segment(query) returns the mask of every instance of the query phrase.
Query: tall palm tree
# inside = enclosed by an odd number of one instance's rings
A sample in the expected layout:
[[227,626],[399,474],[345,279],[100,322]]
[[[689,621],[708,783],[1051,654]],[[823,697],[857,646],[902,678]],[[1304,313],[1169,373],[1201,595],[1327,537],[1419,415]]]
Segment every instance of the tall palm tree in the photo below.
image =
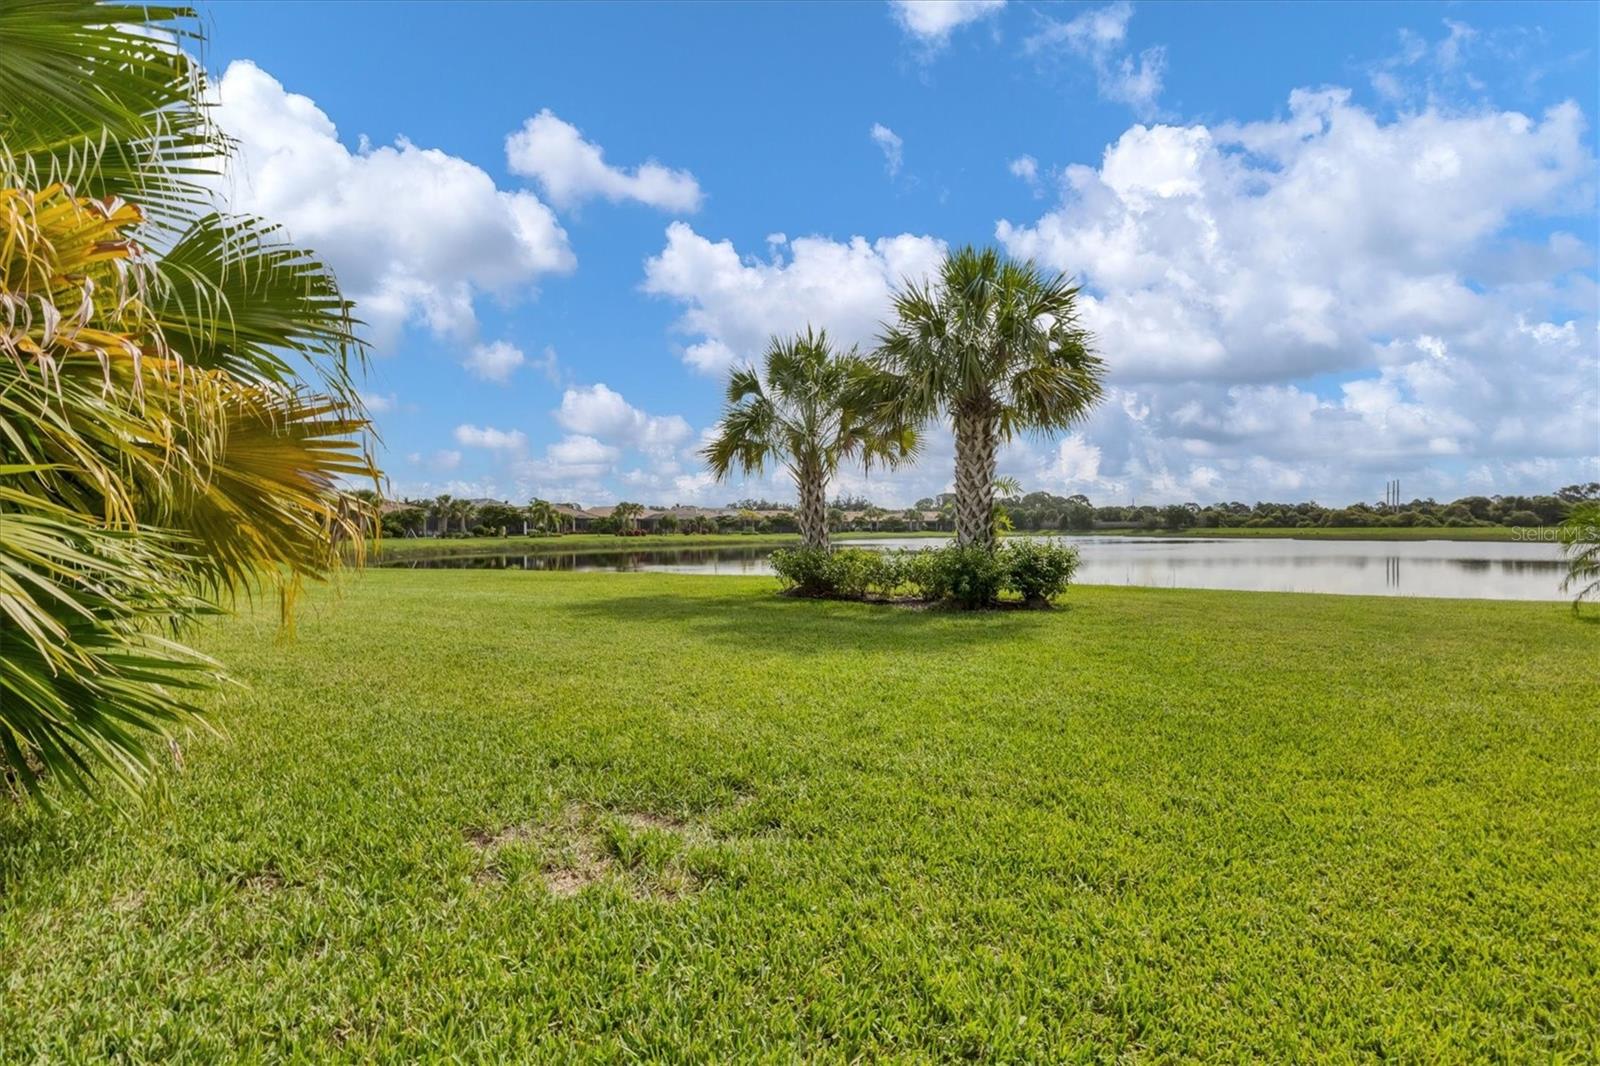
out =
[[828,481],[846,461],[894,466],[914,456],[918,436],[883,403],[883,376],[853,350],[836,352],[824,332],[809,329],[786,340],[773,337],[763,355],[763,368],[740,367],[730,375],[719,433],[702,452],[719,481],[737,469],[748,476],[781,462],[794,482],[799,498],[797,520],[805,547],[827,549],[829,542],[826,496]]
[[528,510],[530,522],[534,530],[538,532],[552,532],[558,529],[560,521],[560,515],[550,502],[536,497],[530,502]]
[[1078,325],[1077,288],[1063,276],[1042,274],[1031,262],[1012,261],[995,250],[966,247],[948,254],[931,285],[908,284],[894,299],[894,321],[885,328],[875,355],[896,383],[884,399],[894,418],[918,426],[933,418],[950,418],[955,432],[955,520],[957,544],[994,546],[994,488],[998,446],[1021,432],[1050,433],[1080,420],[1101,397],[1103,362],[1092,352],[1092,336]]
[[199,34],[192,15],[178,9],[72,0],[10,0],[0,5],[0,465],[0,770],[32,789],[46,776],[83,788],[102,773],[132,787],[154,769],[173,731],[200,713],[189,693],[218,679],[221,666],[174,641],[185,620],[223,610],[237,587],[275,576],[286,620],[299,587],[339,566],[341,544],[359,559],[373,509],[344,490],[347,479],[378,480],[360,437],[367,425],[355,386],[365,358],[348,305],[328,268],[264,221],[218,211],[214,192],[232,146],[208,117],[203,70],[190,56]]
[[459,529],[463,534],[467,533],[469,523],[477,511],[477,506],[468,499],[458,498],[451,502],[451,515],[459,522]]

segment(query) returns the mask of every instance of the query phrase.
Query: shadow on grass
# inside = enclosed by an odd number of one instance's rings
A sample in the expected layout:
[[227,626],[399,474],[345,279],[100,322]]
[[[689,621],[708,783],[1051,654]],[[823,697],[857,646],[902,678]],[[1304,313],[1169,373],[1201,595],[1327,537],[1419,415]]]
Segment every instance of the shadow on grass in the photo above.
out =
[[685,597],[668,594],[625,595],[588,599],[557,608],[579,620],[626,628],[658,622],[711,641],[799,654],[832,653],[849,650],[938,655],[994,641],[1012,641],[1037,631],[1051,619],[1068,613],[1065,606],[1049,611],[1002,610],[968,612],[944,608],[927,608],[877,602],[816,600],[765,593],[742,592]]

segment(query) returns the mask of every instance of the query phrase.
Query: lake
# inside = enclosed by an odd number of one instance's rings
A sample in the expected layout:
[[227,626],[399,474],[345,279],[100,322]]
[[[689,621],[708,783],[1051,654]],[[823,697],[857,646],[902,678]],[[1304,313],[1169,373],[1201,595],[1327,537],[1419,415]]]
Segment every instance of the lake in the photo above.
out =
[[[1075,582],[1106,585],[1523,600],[1558,600],[1566,598],[1559,587],[1566,568],[1557,544],[1532,542],[1376,541],[1222,538],[1065,537],[1050,538],[1078,548],[1082,561]],[[385,567],[667,572],[738,575],[772,574],[769,559],[773,546],[520,553],[498,547],[490,551],[388,560],[377,564]],[[834,543],[884,550],[930,548],[944,542],[922,538],[852,540],[845,536]]]

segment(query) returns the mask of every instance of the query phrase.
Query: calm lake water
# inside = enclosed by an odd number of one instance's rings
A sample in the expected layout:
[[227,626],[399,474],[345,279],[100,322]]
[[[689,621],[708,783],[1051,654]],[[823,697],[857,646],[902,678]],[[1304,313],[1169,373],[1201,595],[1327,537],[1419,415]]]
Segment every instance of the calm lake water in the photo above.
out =
[[[1552,543],[1423,541],[1390,542],[1277,539],[1168,539],[1105,536],[1051,538],[1077,547],[1082,558],[1076,581],[1084,584],[1493,599],[1557,600],[1566,598],[1559,588],[1565,568],[1559,547]],[[669,572],[703,574],[756,575],[772,573],[768,560],[773,547],[655,549],[629,551],[516,553],[498,549],[490,552],[400,559],[379,564],[387,567]],[[859,540],[839,539],[834,543],[885,550],[935,547],[942,542],[923,538]]]

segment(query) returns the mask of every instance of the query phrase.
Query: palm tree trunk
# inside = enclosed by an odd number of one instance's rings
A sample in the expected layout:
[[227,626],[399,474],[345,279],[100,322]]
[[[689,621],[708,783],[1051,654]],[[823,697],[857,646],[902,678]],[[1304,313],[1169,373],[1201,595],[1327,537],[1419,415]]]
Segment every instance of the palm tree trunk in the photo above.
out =
[[827,550],[829,546],[829,534],[826,510],[826,479],[820,467],[813,464],[804,464],[794,473],[799,499],[799,511],[797,517],[804,548]]
[[956,544],[961,547],[976,546],[992,548],[995,542],[993,523],[993,494],[997,457],[995,419],[980,413],[958,412],[954,418],[956,453],[955,476],[955,512]]

